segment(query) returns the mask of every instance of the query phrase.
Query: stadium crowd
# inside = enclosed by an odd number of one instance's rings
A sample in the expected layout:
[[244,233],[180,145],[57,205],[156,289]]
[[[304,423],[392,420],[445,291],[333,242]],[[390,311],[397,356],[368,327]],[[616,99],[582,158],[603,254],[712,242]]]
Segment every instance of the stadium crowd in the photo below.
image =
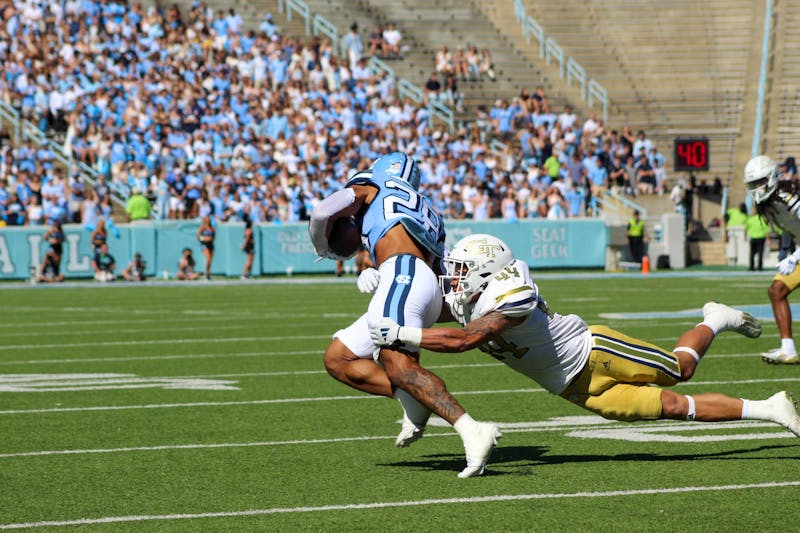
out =
[[[67,0],[62,3],[37,0],[17,0],[0,5],[0,97],[44,130],[62,132],[66,149],[101,175],[93,188],[61,170],[48,146],[27,141],[12,148],[6,139],[0,152],[0,216],[6,225],[43,224],[55,220],[93,225],[98,217],[110,217],[112,192],[142,192],[154,205],[155,217],[175,219],[213,217],[216,221],[289,222],[304,220],[317,202],[345,184],[349,172],[368,167],[377,156],[394,150],[409,153],[419,161],[423,186],[445,217],[472,219],[587,216],[594,206],[594,199],[609,189],[634,195],[664,193],[664,158],[643,132],[609,130],[593,115],[581,121],[567,105],[559,115],[552,110],[542,87],[476,110],[474,118],[452,134],[443,126],[433,124],[427,107],[397,96],[391,78],[370,72],[364,53],[337,58],[331,41],[312,36],[306,43],[283,34],[267,13],[257,30],[248,30],[234,9],[214,11],[198,1],[184,14],[175,6],[164,9],[108,0]],[[437,54],[436,70],[454,79],[495,77],[489,52],[470,47],[465,51]],[[396,51],[370,39],[368,53],[392,54]],[[490,150],[492,139],[502,140],[506,148]]]

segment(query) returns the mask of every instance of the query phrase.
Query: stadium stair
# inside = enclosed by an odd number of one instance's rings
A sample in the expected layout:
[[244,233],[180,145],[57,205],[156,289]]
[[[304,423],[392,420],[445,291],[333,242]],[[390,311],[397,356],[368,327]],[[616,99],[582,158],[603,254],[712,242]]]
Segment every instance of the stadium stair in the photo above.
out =
[[[522,0],[526,10],[563,49],[565,56],[573,57],[586,71],[587,76],[596,79],[609,92],[609,127],[625,125],[644,130],[664,154],[671,154],[673,138],[684,134],[709,137],[711,154],[709,176],[719,175],[724,181],[734,175],[738,178],[741,158],[749,155],[752,126],[752,86],[757,82],[763,22],[763,3],[746,0],[710,0],[701,4],[691,0],[677,0],[656,6],[649,0],[608,0],[600,3],[578,0]],[[512,9],[502,9],[503,3],[479,0],[484,12],[491,13],[496,26],[510,28],[518,43],[523,42]],[[538,45],[524,48],[526,57],[538,57]],[[749,123],[751,130],[741,129]]]

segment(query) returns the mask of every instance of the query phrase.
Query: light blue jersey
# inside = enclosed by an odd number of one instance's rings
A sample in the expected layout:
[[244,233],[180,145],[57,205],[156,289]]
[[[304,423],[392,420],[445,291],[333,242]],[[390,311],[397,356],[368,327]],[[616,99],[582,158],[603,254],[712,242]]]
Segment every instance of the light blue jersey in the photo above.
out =
[[427,199],[419,194],[409,183],[383,173],[360,172],[349,181],[348,185],[367,185],[377,187],[379,191],[363,215],[362,222],[362,240],[375,262],[375,245],[389,230],[398,224],[402,224],[414,241],[423,249],[440,258],[444,255],[445,230],[443,221]]

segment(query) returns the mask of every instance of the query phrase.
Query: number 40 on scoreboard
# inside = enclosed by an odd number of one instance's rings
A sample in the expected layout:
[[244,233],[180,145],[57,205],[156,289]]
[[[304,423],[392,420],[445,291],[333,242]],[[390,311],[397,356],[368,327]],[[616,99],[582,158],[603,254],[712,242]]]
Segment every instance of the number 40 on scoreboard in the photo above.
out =
[[708,171],[709,167],[709,143],[707,138],[674,138],[674,171],[686,171],[690,172],[697,171]]

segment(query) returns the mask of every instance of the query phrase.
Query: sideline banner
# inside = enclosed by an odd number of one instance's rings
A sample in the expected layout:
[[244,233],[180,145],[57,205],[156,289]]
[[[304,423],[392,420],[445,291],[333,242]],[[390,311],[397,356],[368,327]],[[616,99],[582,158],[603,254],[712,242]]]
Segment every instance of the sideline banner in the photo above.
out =
[[[532,219],[513,222],[494,220],[482,222],[464,221],[446,221],[449,247],[464,236],[475,233],[489,233],[506,241],[519,259],[526,261],[533,268],[604,268],[608,234],[604,221],[595,219],[549,220]],[[117,225],[119,236],[110,231],[108,241],[109,251],[116,261],[117,273],[126,266],[136,252],[141,253],[147,264],[146,275],[174,278],[183,247],[193,250],[197,270],[202,272],[204,268],[203,248],[196,238],[199,221],[166,221]],[[330,273],[335,272],[335,263],[330,260],[317,261],[308,234],[306,223],[254,225],[256,249],[252,271],[254,275],[269,274]],[[37,269],[49,245],[43,239],[47,226],[28,227],[0,227],[0,279],[25,279],[30,277],[33,267]],[[218,224],[212,268],[213,275],[237,276],[241,274],[246,257],[241,248],[245,226],[240,223]],[[64,225],[65,238],[61,267],[62,273],[69,278],[92,277],[93,252],[90,241],[91,232],[79,225]],[[351,259],[345,266],[348,271],[353,268]]]

